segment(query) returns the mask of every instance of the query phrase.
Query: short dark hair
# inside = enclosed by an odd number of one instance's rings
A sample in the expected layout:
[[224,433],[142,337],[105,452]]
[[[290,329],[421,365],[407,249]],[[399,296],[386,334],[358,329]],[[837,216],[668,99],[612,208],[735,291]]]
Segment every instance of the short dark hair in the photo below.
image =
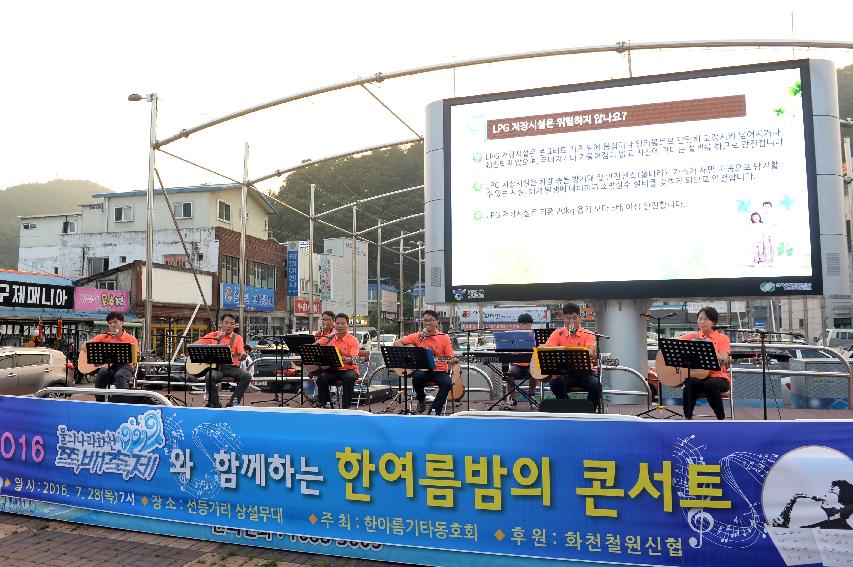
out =
[[574,314],[580,315],[581,311],[579,304],[569,302],[565,304],[562,309],[563,315],[567,315]]
[[698,313],[698,315],[705,314],[706,318],[710,320],[715,324],[719,321],[719,313],[715,308],[711,307],[703,307]]
[[520,323],[533,323],[533,319],[531,315],[528,313],[523,313],[518,316],[517,322]]
[[112,311],[107,314],[106,319],[108,322],[112,320],[119,320],[123,322],[125,321],[125,317],[124,316],[121,312],[116,311]]
[[221,315],[219,319],[220,323],[226,318],[230,317],[231,318],[236,322],[237,321],[237,317],[230,313],[225,313]]
[[350,320],[348,315],[344,313],[339,313],[334,316],[335,321],[336,320],[340,318],[347,320],[346,321],[348,325],[350,321]]
[[421,317],[429,315],[438,320],[439,316],[437,312],[433,310],[427,309],[422,312]]
[[327,311],[323,311],[322,315],[321,313],[321,318],[327,315],[333,319],[337,318],[335,312],[328,310]]

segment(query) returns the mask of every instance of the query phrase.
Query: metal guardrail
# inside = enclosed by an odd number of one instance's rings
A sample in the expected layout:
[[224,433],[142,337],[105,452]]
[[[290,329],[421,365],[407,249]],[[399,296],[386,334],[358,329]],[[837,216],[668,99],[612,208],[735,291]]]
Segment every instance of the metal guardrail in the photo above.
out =
[[[768,365],[766,369],[766,375],[787,376],[801,376],[820,377],[843,378],[847,380],[848,386],[848,399],[853,400],[853,369],[849,360],[836,350],[827,347],[794,343],[766,343],[765,348],[769,350],[786,350],[792,348],[803,350],[810,350],[823,352],[830,355],[845,367],[846,372],[836,371],[794,370],[775,369]],[[739,368],[734,364],[731,369],[732,377],[736,374],[762,375],[762,368]],[[731,343],[732,348],[760,349],[760,343]]]
[[116,389],[86,388],[82,387],[47,387],[36,392],[32,397],[39,398],[67,398],[73,395],[86,395],[111,397],[117,396],[143,398],[151,400],[152,405],[156,405],[173,406],[172,402],[162,395],[158,393],[146,390]]
[[602,374],[606,371],[618,371],[625,372],[637,379],[644,389],[635,391],[625,390],[607,389],[603,390],[603,394],[624,395],[639,395],[646,396],[647,402],[647,408],[651,408],[652,396],[652,392],[646,377],[636,370],[632,368],[624,366],[602,366]]

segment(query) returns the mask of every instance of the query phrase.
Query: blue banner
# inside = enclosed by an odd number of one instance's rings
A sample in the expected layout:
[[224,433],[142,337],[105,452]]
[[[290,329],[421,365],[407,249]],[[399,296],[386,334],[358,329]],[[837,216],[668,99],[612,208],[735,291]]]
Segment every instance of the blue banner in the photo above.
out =
[[825,554],[852,552],[853,422],[654,422],[631,419],[534,419],[498,417],[429,418],[345,412],[218,410],[4,397],[0,399],[0,476],[4,495],[145,518],[268,533],[453,551],[642,565],[786,565],[786,560],[817,564]]
[[[244,286],[244,296],[245,308],[247,311],[266,312],[270,312],[274,310],[274,289],[262,288],[250,286]],[[239,284],[227,283],[221,283],[220,298],[221,296],[221,308],[226,309],[239,309]]]
[[298,247],[294,244],[292,247],[289,243],[288,247],[287,258],[287,296],[294,297],[299,296],[298,266],[299,254]]

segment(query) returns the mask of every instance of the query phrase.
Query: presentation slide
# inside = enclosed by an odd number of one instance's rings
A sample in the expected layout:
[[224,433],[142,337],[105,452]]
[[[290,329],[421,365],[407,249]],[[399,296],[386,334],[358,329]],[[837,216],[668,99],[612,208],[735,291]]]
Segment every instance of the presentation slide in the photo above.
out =
[[[706,280],[788,281],[793,291],[811,291],[818,223],[815,198],[810,212],[809,147],[810,117],[804,104],[801,67],[674,79],[544,94],[512,93],[510,98],[485,97],[448,101],[449,128],[446,132],[448,154],[449,286],[486,289],[490,286],[648,281],[691,283]],[[527,294],[504,291],[496,299],[524,298]]]

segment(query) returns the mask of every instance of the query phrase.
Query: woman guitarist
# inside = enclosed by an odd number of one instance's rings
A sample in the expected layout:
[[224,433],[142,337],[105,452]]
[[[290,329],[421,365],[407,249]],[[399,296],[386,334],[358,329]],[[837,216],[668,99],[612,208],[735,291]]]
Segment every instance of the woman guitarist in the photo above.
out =
[[724,420],[725,416],[722,393],[729,391],[731,386],[731,378],[726,372],[726,363],[731,351],[729,337],[715,329],[719,316],[717,310],[712,307],[705,307],[699,311],[697,320],[699,331],[686,334],[679,338],[686,340],[708,340],[712,342],[721,366],[721,371],[710,371],[707,378],[690,377],[684,382],[683,399],[684,415],[686,419],[691,419],[698,395],[704,393],[718,420]]
[[[449,336],[438,330],[438,313],[432,310],[424,310],[422,318],[423,330],[418,333],[409,334],[395,341],[393,346],[405,346],[409,345],[431,349],[436,358],[452,359],[450,363],[455,363],[453,348]],[[429,413],[438,415],[444,407],[448,394],[452,387],[452,380],[448,372],[448,361],[437,361],[434,370],[417,370],[413,371],[412,386],[418,400],[417,413],[423,413],[426,409],[424,387],[429,382],[437,383],[438,389]]]

